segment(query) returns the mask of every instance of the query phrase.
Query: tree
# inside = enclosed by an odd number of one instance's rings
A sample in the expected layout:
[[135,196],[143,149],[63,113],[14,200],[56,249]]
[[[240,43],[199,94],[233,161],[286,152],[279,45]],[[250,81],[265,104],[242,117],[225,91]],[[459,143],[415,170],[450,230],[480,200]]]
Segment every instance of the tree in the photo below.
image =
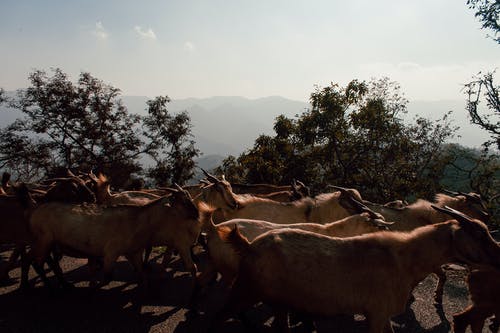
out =
[[467,0],[467,4],[471,10],[472,9],[476,10],[475,15],[482,23],[482,28],[491,30],[494,34],[492,37],[496,42],[500,44],[500,2],[497,0]]
[[[53,69],[52,77],[42,70],[36,70],[29,75],[30,87],[17,92],[17,97],[8,101],[10,108],[21,110],[24,116],[0,131],[0,167],[13,171],[25,180],[40,178],[51,174],[59,168],[79,169],[87,171],[103,172],[109,176],[115,186],[120,187],[127,181],[132,173],[140,173],[143,169],[139,162],[139,157],[145,154],[157,156],[159,151],[182,141],[187,132],[179,131],[164,135],[150,136],[142,135],[140,128],[141,122],[158,121],[157,127],[163,126],[162,120],[153,113],[143,119],[139,115],[129,114],[119,97],[120,90],[94,77],[88,73],[81,73],[77,83],[73,84],[61,69]],[[167,166],[178,173],[188,172],[189,168],[184,161],[182,165]],[[176,119],[179,127],[189,127],[189,117],[181,116]]]
[[[492,145],[496,145],[496,149],[500,150],[500,86],[495,84],[494,79],[494,73],[491,72],[483,74],[479,73],[471,82],[465,85],[465,91],[467,95],[467,110],[471,118],[471,122],[489,133],[492,139],[484,144],[486,148]],[[487,112],[482,112],[479,110],[479,106],[482,99],[486,100]]]
[[192,138],[190,119],[186,111],[173,116],[169,113],[166,106],[170,99],[166,96],[161,96],[147,102],[148,108],[148,116],[143,119],[143,135],[150,139],[150,148],[148,154],[155,160],[156,165],[148,170],[148,176],[154,180],[157,185],[165,185],[175,183],[182,185],[193,176],[195,163],[193,159],[199,155],[199,151],[194,146],[194,142]]
[[323,191],[328,183],[358,188],[367,199],[382,201],[408,197],[410,194],[428,197],[434,194],[447,161],[441,150],[443,143],[452,136],[455,130],[451,125],[447,114],[442,120],[435,123],[419,117],[411,126],[404,124],[401,117],[406,111],[406,100],[400,91],[399,85],[386,78],[365,83],[353,80],[345,88],[335,83],[323,88],[317,87],[311,95],[311,108],[303,113],[295,119],[289,119],[283,116],[277,118],[274,126],[275,136],[260,136],[256,141],[253,148],[238,157],[237,162],[244,170],[246,181],[253,182],[262,181],[276,183],[286,183],[294,178],[304,180],[316,191]]

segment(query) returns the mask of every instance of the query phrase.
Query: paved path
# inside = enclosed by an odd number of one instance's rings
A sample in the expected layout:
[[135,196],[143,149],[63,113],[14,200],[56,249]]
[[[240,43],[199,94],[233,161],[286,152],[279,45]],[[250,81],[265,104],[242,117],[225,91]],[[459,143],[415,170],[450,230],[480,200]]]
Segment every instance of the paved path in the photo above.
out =
[[[115,332],[164,332],[168,333],[195,332],[206,332],[207,325],[214,314],[222,305],[227,292],[220,283],[214,283],[199,302],[200,315],[193,315],[186,307],[189,300],[191,282],[189,274],[182,271],[182,264],[178,258],[174,258],[166,271],[155,260],[151,266],[150,291],[144,297],[134,282],[134,273],[132,267],[124,260],[117,262],[114,272],[115,281],[101,290],[90,292],[87,286],[89,275],[85,264],[87,260],[64,258],[62,263],[67,279],[75,284],[74,290],[52,294],[48,292],[34,276],[33,272],[29,273],[35,288],[29,292],[18,292],[19,267],[10,272],[11,279],[0,287],[0,332],[52,333]],[[432,293],[436,283],[435,277],[428,277],[414,291],[415,300],[407,312],[393,319],[395,333],[410,332],[444,333],[451,331],[447,320],[451,320],[451,314],[463,309],[468,303],[468,295],[464,280],[465,271],[461,270],[448,271],[449,279],[445,287],[444,311],[441,315],[446,319],[441,321],[438,311],[432,304]],[[229,321],[220,328],[220,333],[239,332],[274,332],[271,328],[272,317],[268,307],[261,305],[249,311],[247,316],[259,329],[246,327],[237,321]],[[354,333],[364,331],[367,327],[361,315],[353,318],[341,317],[317,322],[317,333],[336,332]],[[292,327],[292,333],[302,333],[307,331],[300,325]],[[205,259],[202,253],[199,266],[203,268]],[[6,251],[0,254],[5,260],[10,252]],[[490,332],[485,328],[483,332]]]

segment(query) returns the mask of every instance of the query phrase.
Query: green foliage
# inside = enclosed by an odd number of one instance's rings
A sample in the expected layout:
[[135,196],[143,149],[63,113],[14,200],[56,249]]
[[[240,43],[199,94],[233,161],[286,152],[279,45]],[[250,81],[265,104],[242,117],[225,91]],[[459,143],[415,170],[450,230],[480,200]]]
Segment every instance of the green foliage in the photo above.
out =
[[[60,168],[91,170],[104,173],[110,177],[116,187],[120,187],[130,178],[130,174],[143,171],[137,159],[143,154],[159,157],[166,148],[173,146],[172,151],[177,151],[189,134],[189,117],[182,115],[171,117],[160,113],[166,110],[160,108],[157,113],[152,113],[143,119],[137,115],[130,114],[119,98],[120,90],[86,73],[81,73],[77,83],[73,84],[61,69],[54,69],[52,77],[38,69],[29,75],[30,85],[27,89],[18,91],[17,96],[8,102],[10,107],[22,111],[24,116],[0,131],[0,166],[10,170],[25,180],[35,179],[52,174]],[[192,170],[192,166],[186,161],[191,155],[182,155],[185,160],[179,165],[172,166],[169,161],[158,160],[159,164],[167,167],[181,179]],[[140,131],[140,122],[156,134],[146,135]]]
[[280,115],[274,124],[275,136],[261,136],[256,140],[253,148],[239,156],[237,160],[233,157],[225,162],[226,178],[236,174],[248,182],[263,182],[287,184],[294,178],[305,181],[313,190],[323,191],[328,183],[358,188],[366,198],[380,202],[416,195],[430,197],[436,192],[449,157],[442,153],[442,144],[452,136],[456,129],[451,126],[448,114],[435,123],[419,117],[412,125],[405,125],[399,116],[406,112],[406,99],[401,95],[399,85],[384,78],[366,83],[353,80],[345,88],[335,84],[322,88],[317,87],[311,95],[311,108],[292,120]]
[[492,214],[492,223],[500,224],[500,193],[498,189],[500,188],[500,158],[498,154],[483,150],[467,148],[457,145],[448,145],[445,149],[450,158],[450,162],[446,167],[444,176],[441,181],[441,185],[445,188],[457,191],[468,192],[473,191],[479,194],[486,202],[488,208]]
[[150,148],[147,153],[156,161],[156,165],[147,171],[148,176],[155,181],[156,184],[162,186],[174,183],[182,185],[193,176],[193,170],[195,166],[194,159],[199,155],[199,151],[194,146],[194,142],[192,139],[190,119],[186,111],[172,116],[168,111],[166,106],[170,99],[166,96],[161,96],[147,102],[148,108],[148,116],[143,119],[143,135],[150,140]]

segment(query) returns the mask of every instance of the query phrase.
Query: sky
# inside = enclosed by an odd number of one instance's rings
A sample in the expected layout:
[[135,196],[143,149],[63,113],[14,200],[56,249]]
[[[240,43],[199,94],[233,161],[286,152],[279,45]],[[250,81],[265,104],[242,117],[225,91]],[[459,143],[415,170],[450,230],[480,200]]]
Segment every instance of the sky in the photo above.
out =
[[500,46],[491,40],[464,0],[303,0],[223,0],[146,0],[140,1],[118,0],[88,0],[84,1],[52,0],[0,0],[0,87],[8,91],[28,86],[28,74],[35,69],[61,68],[75,82],[82,70],[122,90],[122,95],[154,96],[167,95],[174,99],[217,96],[239,96],[254,98],[276,95],[295,100],[306,101],[317,85],[323,87],[333,82],[343,85],[354,79],[363,80],[385,77],[400,83],[402,91],[409,100],[447,100],[464,98],[462,86],[480,71],[490,71],[500,67]]

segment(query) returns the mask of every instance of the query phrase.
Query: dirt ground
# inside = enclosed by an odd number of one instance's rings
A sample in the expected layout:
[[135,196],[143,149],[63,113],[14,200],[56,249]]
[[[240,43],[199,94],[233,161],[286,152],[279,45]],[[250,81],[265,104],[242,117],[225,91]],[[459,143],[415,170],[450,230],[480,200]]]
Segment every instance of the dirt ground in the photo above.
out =
[[[101,290],[91,291],[88,287],[89,275],[85,260],[65,257],[62,261],[63,270],[67,279],[75,285],[74,289],[66,291],[49,292],[35,276],[32,269],[29,276],[34,287],[31,291],[18,291],[20,268],[10,271],[10,279],[0,286],[0,332],[52,333],[85,332],[162,332],[167,333],[206,332],[208,324],[215,313],[222,305],[227,294],[226,289],[218,282],[211,286],[198,301],[199,314],[187,309],[190,297],[191,285],[190,275],[183,271],[182,262],[175,256],[166,270],[159,264],[161,256],[157,253],[151,265],[149,292],[144,293],[137,286],[133,269],[124,259],[116,263],[112,283]],[[392,319],[395,333],[416,332],[440,333],[451,332],[450,322],[453,314],[465,308],[469,302],[467,289],[464,279],[466,271],[455,265],[455,269],[446,270],[448,278],[445,288],[444,302],[442,311],[436,309],[432,300],[436,280],[432,275],[421,282],[414,291],[415,300],[406,312]],[[245,314],[252,326],[246,326],[236,320],[226,322],[218,331],[222,333],[237,332],[273,332],[271,311],[266,305],[259,305]],[[316,321],[316,333],[337,332],[353,333],[366,331],[366,324],[362,316],[340,316],[326,320]],[[308,332],[300,323],[292,327],[292,333]],[[206,257],[201,252],[199,266],[202,270]],[[5,251],[0,254],[5,261],[8,257],[10,251]],[[489,332],[488,322],[482,332]]]

